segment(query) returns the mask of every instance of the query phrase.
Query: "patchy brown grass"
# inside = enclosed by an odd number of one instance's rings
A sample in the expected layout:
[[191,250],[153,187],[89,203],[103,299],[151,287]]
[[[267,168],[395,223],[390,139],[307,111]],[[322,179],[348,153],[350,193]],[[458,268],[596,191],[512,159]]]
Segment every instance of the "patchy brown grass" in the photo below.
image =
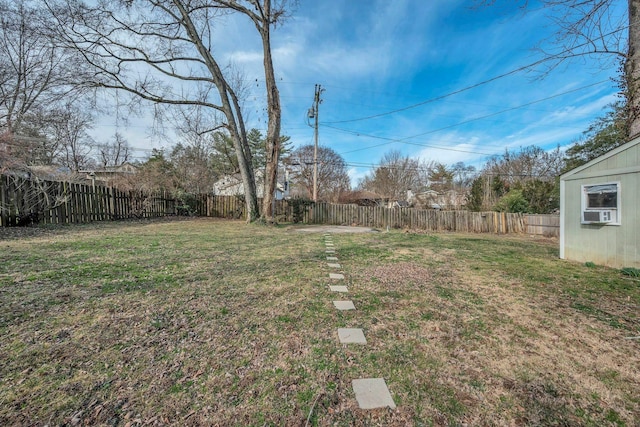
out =
[[[529,239],[486,236],[413,234],[397,232],[354,235],[336,234],[333,238],[357,311],[337,312],[330,303],[336,297],[329,292],[322,234],[299,233],[283,228],[267,228],[226,221],[193,220],[104,224],[46,230],[0,240],[0,334],[0,425],[306,425],[390,425],[636,425],[640,415],[640,342],[624,338],[639,335],[640,281],[611,269],[587,267],[557,260],[557,245]],[[397,410],[359,411],[351,389],[351,379],[384,376],[397,405]],[[337,327],[362,327],[369,343],[365,346],[340,346],[336,334]]]
[[[354,289],[359,289],[371,324],[368,340],[378,344],[376,350],[382,355],[401,347],[403,357],[396,360],[409,374],[396,376],[395,385],[401,384],[406,394],[402,396],[417,423],[489,425],[636,425],[640,415],[638,341],[624,339],[639,333],[638,303],[640,299],[640,282],[626,279],[618,271],[602,268],[592,271],[583,266],[556,260],[554,247],[545,242],[531,242],[527,239],[446,235],[423,238],[398,233],[378,236],[364,248],[352,237],[346,256],[356,259],[360,250],[367,252],[384,250],[388,263],[350,268]],[[416,251],[406,248],[407,240],[415,242]],[[394,384],[393,376],[386,381]],[[343,261],[346,266],[356,263]]]

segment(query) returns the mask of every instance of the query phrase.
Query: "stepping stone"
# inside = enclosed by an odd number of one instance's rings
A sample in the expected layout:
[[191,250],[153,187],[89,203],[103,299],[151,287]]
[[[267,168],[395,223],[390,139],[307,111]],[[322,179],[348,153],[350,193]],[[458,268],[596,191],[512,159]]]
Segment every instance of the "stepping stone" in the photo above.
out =
[[370,378],[366,379],[358,379],[352,380],[352,386],[360,409],[372,409],[388,407],[392,409],[396,409],[396,406],[385,382],[384,378]]
[[367,342],[362,329],[354,328],[338,328],[338,335],[340,343],[345,344],[366,344]]
[[333,249],[327,249],[326,248],[325,253],[335,254],[335,250]]
[[339,280],[344,279],[344,275],[343,274],[331,273],[329,275],[330,280],[331,279]]
[[338,261],[338,258],[333,256],[328,256],[327,259],[327,261]]
[[331,243],[327,243],[326,246],[327,248],[331,248],[335,246]]
[[355,307],[352,301],[333,301],[333,303],[336,309],[343,311],[350,310],[355,310]]
[[346,293],[348,292],[348,290],[347,286],[336,286],[330,285],[329,287],[331,291],[335,292]]
[[341,265],[337,263],[327,263],[328,267],[331,268],[340,269],[341,267]]

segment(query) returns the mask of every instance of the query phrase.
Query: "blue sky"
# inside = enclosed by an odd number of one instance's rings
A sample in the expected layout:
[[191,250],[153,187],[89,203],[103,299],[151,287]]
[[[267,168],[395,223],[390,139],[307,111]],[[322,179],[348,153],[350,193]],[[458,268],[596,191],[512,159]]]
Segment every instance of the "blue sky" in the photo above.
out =
[[[313,129],[307,125],[306,114],[313,101],[314,85],[321,84],[324,89],[320,111],[320,144],[332,148],[345,158],[354,184],[375,165],[386,152],[396,149],[408,156],[450,164],[460,161],[480,167],[488,156],[531,145],[552,149],[559,145],[564,148],[576,141],[594,118],[603,114],[606,106],[616,100],[616,63],[610,63],[605,67],[593,58],[584,58],[559,66],[542,79],[543,66],[512,74],[467,90],[463,90],[535,62],[543,56],[533,50],[555,30],[549,12],[530,1],[530,9],[525,13],[507,2],[494,7],[473,7],[476,2],[469,0],[324,0],[320,1],[300,0],[298,8],[290,19],[276,29],[272,36],[273,53],[283,109],[282,134],[290,136],[295,146],[313,143]],[[266,129],[264,82],[261,66],[261,50],[255,30],[241,18],[228,18],[219,28],[220,45],[214,53],[243,71],[250,87],[246,105],[248,128]],[[135,155],[143,158],[151,147],[169,146],[150,135],[142,118],[129,126],[118,128],[138,150]],[[112,125],[101,124],[99,132],[113,132]],[[559,51],[558,47],[547,44],[548,50]],[[624,13],[624,2],[620,2],[620,14]]]

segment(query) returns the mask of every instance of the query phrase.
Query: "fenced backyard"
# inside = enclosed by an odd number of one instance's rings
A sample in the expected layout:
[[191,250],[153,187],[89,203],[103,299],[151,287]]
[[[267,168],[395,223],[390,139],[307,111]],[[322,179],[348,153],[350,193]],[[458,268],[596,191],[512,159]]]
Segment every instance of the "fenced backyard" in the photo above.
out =
[[[137,191],[121,191],[114,188],[98,185],[28,179],[16,176],[2,175],[0,179],[0,226],[27,225],[32,222],[47,224],[62,224],[137,218],[151,218],[176,215],[188,212],[183,208],[184,201],[177,200],[164,193],[145,193]],[[401,228],[434,231],[449,231],[475,233],[519,234],[523,233],[558,237],[559,233],[559,217],[555,215],[526,215],[514,213],[424,210],[411,208],[391,208],[333,204],[321,202],[308,207],[297,216],[294,205],[285,200],[277,200],[273,206],[278,222],[299,222],[307,224],[344,225],[363,226],[382,229]],[[233,196],[199,195],[191,203],[191,213],[204,217],[238,219],[245,218],[245,206],[243,197]]]
[[[549,425],[562,426],[634,426],[640,418],[639,386],[640,287],[637,279],[614,269],[559,260],[556,242],[519,235],[402,232],[334,233],[331,238],[348,293],[338,295],[332,288],[324,234],[298,231],[309,227],[261,227],[239,221],[193,218],[184,220],[94,222],[81,227],[41,227],[36,234],[17,237],[8,229],[0,230],[0,332],[0,425],[295,426]],[[351,381],[369,377],[384,377],[397,409],[364,410],[359,408]],[[337,328],[361,327],[367,344],[341,344]],[[355,310],[339,312],[331,301],[338,298],[351,300]]]

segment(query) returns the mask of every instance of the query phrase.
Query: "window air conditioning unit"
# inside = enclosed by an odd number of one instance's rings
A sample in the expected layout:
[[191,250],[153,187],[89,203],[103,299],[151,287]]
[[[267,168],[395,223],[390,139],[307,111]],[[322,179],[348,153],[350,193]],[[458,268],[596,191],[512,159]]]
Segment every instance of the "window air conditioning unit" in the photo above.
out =
[[582,224],[602,224],[611,222],[614,220],[614,216],[611,210],[592,210],[588,211],[582,211]]

